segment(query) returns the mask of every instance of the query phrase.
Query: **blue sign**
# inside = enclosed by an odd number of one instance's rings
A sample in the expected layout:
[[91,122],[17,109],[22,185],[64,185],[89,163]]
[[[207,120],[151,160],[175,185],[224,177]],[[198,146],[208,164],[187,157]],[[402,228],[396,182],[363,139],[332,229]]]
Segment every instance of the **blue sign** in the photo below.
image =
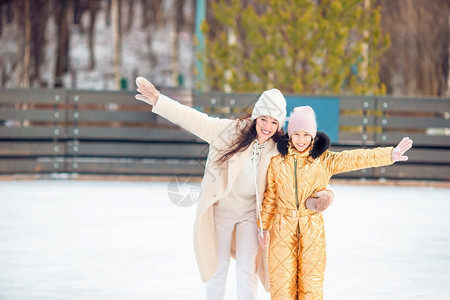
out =
[[284,127],[284,131],[287,132],[287,126],[289,119],[290,114],[292,113],[294,108],[300,106],[311,106],[315,112],[317,121],[317,126],[319,131],[325,132],[330,138],[332,143],[338,142],[339,130],[339,98],[335,97],[315,97],[311,96],[285,95],[285,97],[287,104],[286,111],[287,109],[287,115],[286,122]]

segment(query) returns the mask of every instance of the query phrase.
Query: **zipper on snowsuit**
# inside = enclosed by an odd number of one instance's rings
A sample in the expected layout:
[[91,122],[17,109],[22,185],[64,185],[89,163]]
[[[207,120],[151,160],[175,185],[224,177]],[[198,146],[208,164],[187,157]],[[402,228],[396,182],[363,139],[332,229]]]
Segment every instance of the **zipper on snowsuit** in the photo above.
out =
[[[297,160],[298,159],[294,158],[294,169],[295,187],[295,194],[297,210],[299,209],[298,189],[297,186]],[[300,234],[300,229],[299,218],[297,221],[297,234]]]
[[294,170],[295,186],[295,196],[296,200],[297,210],[299,209],[299,201],[298,197],[297,180],[297,161],[295,157],[294,159]]

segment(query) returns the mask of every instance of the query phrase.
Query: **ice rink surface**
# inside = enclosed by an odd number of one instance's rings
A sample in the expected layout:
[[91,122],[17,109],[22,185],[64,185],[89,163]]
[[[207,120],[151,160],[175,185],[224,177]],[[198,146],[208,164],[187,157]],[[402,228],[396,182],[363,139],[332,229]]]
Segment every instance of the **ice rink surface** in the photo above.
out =
[[[192,231],[196,206],[180,207],[170,201],[167,182],[78,181],[74,180],[39,180],[35,181],[0,181],[0,299],[35,300],[78,299],[82,300],[205,299],[204,285],[198,274],[192,243]],[[334,185],[335,203],[324,213],[327,239],[327,266],[324,291],[325,300],[450,299],[450,188]],[[229,275],[226,299],[236,299],[235,277],[232,263]],[[270,295],[260,286],[258,299],[270,299]],[[180,193],[189,192],[181,188]]]

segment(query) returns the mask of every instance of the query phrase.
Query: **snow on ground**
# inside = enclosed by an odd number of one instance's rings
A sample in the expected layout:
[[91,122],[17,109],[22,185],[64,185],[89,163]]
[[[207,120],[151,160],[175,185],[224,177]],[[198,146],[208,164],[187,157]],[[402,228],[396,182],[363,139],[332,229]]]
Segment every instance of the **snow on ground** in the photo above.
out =
[[[37,181],[0,181],[0,299],[50,299],[109,299],[205,299],[204,285],[198,275],[192,244],[192,230],[196,206],[178,207],[169,200],[167,182],[124,182],[102,181],[41,180]],[[334,185],[336,200],[325,214],[328,257],[325,284],[325,300],[375,299],[450,299],[450,217],[450,188]],[[226,299],[236,299],[234,271],[231,267]],[[258,299],[271,299],[260,286]]]

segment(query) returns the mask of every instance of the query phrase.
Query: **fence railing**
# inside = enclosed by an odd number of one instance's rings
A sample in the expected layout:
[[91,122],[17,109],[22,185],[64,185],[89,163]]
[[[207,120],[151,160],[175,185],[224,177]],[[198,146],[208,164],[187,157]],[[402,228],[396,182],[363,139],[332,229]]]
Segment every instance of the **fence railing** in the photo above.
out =
[[[0,90],[0,175],[19,174],[41,174],[64,173],[111,175],[202,175],[208,150],[208,144],[151,112],[151,107],[134,99],[134,92],[108,92],[63,90]],[[409,161],[384,168],[376,168],[341,174],[335,177],[345,178],[437,180],[450,181],[450,99],[431,98],[360,97],[338,96],[332,98],[338,109],[330,110],[326,107],[316,111],[318,118],[337,120],[334,124],[337,134],[333,141],[332,150],[338,151],[363,147],[394,145],[405,135],[414,139],[414,147],[409,153]],[[194,93],[190,90],[176,89],[162,89],[162,93],[212,115],[223,117],[232,117],[250,113],[258,95],[252,94]],[[288,103],[303,105],[305,101],[313,106],[325,97],[287,95]]]

